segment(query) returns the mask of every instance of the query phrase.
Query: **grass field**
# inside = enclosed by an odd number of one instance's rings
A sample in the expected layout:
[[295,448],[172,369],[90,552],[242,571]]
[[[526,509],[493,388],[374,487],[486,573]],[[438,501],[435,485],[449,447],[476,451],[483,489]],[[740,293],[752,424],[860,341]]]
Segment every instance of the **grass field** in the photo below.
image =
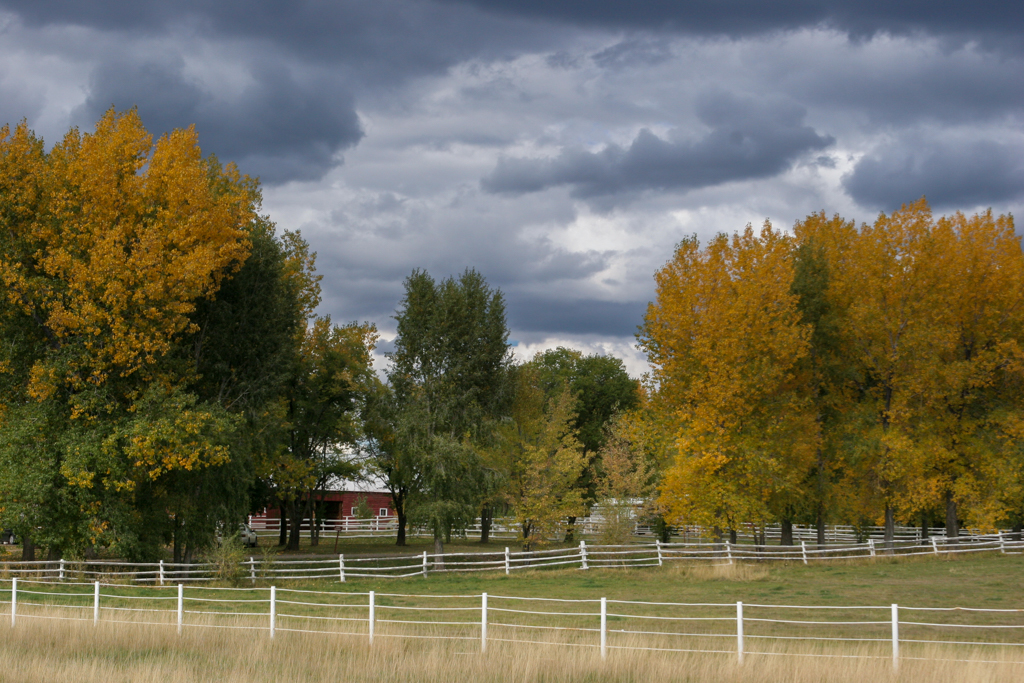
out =
[[[25,619],[13,631],[8,622],[0,624],[0,681],[229,681],[352,680],[619,681],[664,680],[723,681],[999,681],[1024,680],[1024,668],[1015,665],[904,662],[894,678],[884,643],[830,647],[832,654],[871,654],[880,659],[818,659],[789,657],[749,656],[744,667],[737,667],[734,656],[614,651],[602,662],[594,650],[543,645],[493,643],[486,655],[480,655],[478,642],[388,639],[386,623],[371,649],[364,637],[280,633],[272,642],[265,631],[242,632],[200,628],[202,616],[179,637],[173,627],[147,627],[105,623],[78,623]],[[539,571],[512,574],[441,574],[397,580],[287,582],[288,587],[350,592],[406,593],[424,595],[496,595],[593,600],[602,597],[617,600],[823,605],[961,606],[1024,609],[1024,557],[987,554],[874,560],[824,565],[739,565],[719,567],[672,565],[663,568]],[[906,654],[939,658],[1024,659],[1024,654],[991,649],[975,652],[920,646]],[[231,597],[266,597],[266,592],[232,592]],[[384,596],[381,606],[413,603]],[[262,629],[266,618],[253,616]]]

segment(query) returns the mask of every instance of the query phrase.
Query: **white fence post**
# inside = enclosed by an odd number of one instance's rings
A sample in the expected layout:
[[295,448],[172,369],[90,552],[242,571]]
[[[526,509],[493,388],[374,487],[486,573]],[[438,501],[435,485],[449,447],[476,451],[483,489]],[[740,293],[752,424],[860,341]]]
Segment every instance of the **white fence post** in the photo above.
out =
[[100,607],[100,582],[97,580],[94,585],[94,626],[98,624],[99,619]]
[[369,643],[372,645],[374,636],[375,614],[375,591],[369,591],[369,603],[368,626]]
[[276,586],[271,586],[270,593],[270,625],[269,623],[270,631],[270,638],[273,639],[275,635],[276,607]]
[[488,603],[487,600],[487,592],[482,593],[481,614],[481,653],[486,652],[487,638],[487,625],[488,621],[487,608]]
[[59,580],[63,581],[65,578],[65,561],[62,557],[59,561]]
[[342,583],[346,582],[345,573],[344,555],[339,553],[339,568],[340,582]]
[[939,552],[937,544],[937,539],[933,538],[932,537],[931,542],[935,556],[939,554]]
[[177,631],[179,635],[181,634],[183,625],[183,584],[178,583],[177,617]]
[[732,565],[733,563],[731,544],[728,540],[725,543],[727,554],[728,564]]
[[159,585],[163,586],[165,578],[164,567],[164,560],[161,559],[159,562]]
[[1006,553],[1005,547],[1004,536],[1001,530],[998,535],[999,537],[999,542],[1000,552],[1004,554]]
[[737,647],[738,663],[742,665],[744,656],[744,640],[743,617],[743,602],[737,602]]
[[589,569],[587,557],[587,549],[585,541],[581,540],[580,543],[579,548],[581,563],[581,569],[585,570]]
[[509,547],[505,547],[505,572],[507,576],[510,572],[510,552]]
[[607,599],[603,596],[600,601],[600,649],[602,659],[606,658],[607,652]]
[[254,558],[250,556],[249,560],[250,568],[250,576],[252,584],[255,585],[256,581],[256,573],[255,568],[256,564]]
[[15,625],[17,606],[17,577],[12,578],[11,601],[11,623],[12,629]]
[[428,572],[428,562],[427,551],[424,551],[422,561],[422,575],[427,578]]
[[801,541],[802,555],[803,564],[807,565],[808,563],[806,543],[805,541]]
[[658,563],[659,567],[663,565],[663,560],[662,549],[660,539],[656,539],[656,544]]
[[876,555],[874,540],[869,538],[868,540],[868,544],[870,555],[870,557],[875,557]]
[[898,604],[892,604],[891,608],[892,610],[891,625],[892,631],[892,648],[893,666],[894,670],[898,668],[899,660],[899,631],[898,627],[899,623],[898,618]]

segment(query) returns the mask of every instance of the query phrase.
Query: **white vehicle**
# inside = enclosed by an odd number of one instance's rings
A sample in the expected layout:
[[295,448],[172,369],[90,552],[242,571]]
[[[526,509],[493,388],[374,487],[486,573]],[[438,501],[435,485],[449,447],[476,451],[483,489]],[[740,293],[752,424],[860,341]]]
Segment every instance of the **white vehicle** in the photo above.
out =
[[250,526],[246,523],[241,523],[239,527],[238,536],[244,547],[251,548],[257,547],[258,543],[258,536]]

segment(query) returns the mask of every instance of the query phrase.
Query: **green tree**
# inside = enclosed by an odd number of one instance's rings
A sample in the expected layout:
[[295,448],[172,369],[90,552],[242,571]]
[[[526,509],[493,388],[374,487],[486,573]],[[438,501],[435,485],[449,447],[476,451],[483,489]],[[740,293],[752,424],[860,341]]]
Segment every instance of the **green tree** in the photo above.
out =
[[[572,398],[572,425],[587,456],[587,465],[581,473],[578,484],[584,492],[584,499],[589,507],[597,499],[597,483],[602,476],[601,450],[607,437],[607,427],[617,412],[633,410],[639,405],[639,383],[630,377],[620,359],[596,354],[586,355],[577,350],[560,347],[537,354],[528,364],[536,369],[539,383],[548,398],[553,399],[568,385]],[[566,540],[572,541],[575,521],[575,515],[568,520]]]
[[397,334],[387,373],[395,403],[393,435],[398,445],[393,450],[415,465],[416,475],[407,479],[418,486],[409,492],[412,518],[430,526],[438,555],[442,552],[445,539],[465,528],[477,513],[486,480],[477,445],[487,438],[488,424],[503,411],[507,400],[506,376],[511,357],[502,293],[490,288],[482,276],[473,269],[437,283],[426,272],[416,270],[405,280],[405,293],[396,316]]

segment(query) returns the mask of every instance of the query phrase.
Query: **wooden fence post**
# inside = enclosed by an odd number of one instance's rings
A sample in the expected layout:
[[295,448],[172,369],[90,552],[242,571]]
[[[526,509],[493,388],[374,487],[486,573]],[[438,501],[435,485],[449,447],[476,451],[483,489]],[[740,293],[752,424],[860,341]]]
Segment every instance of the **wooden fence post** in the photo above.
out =
[[806,544],[806,541],[801,541],[802,555],[803,564],[807,565],[808,563]]
[[177,614],[177,631],[179,635],[182,633],[183,621],[183,584],[179,583],[178,585]]
[[663,565],[663,560],[662,549],[660,539],[656,539],[656,544],[658,563],[659,567]]
[[892,613],[891,619],[892,639],[892,646],[893,668],[894,670],[898,669],[899,659],[899,631],[898,627],[899,623],[898,618],[898,605],[893,603],[891,607]]
[[607,599],[603,596],[600,601],[600,649],[602,659],[606,658],[607,652]]
[[100,583],[97,579],[94,584],[94,626],[98,625],[100,609]]
[[486,592],[482,593],[481,614],[481,653],[486,652],[487,640],[487,627],[488,617],[487,613],[488,605]]
[[743,612],[743,602],[737,602],[737,618],[737,647],[738,663],[742,665],[744,657],[744,635]]
[[345,572],[344,555],[339,553],[339,566],[340,582],[342,583],[346,582]]
[[581,569],[588,570],[587,551],[585,541],[581,540],[580,543],[579,548],[581,563]]
[[427,551],[424,551],[422,561],[422,576],[427,577],[428,570],[428,566]]
[[163,586],[165,577],[164,568],[164,560],[161,559],[159,562],[159,585]]
[[935,556],[939,554],[939,552],[937,544],[937,540],[933,537],[931,540],[931,542]]
[[733,563],[732,551],[731,544],[728,540],[725,543],[727,553],[728,563],[730,565],[734,564]]
[[509,547],[505,547],[505,556],[504,560],[505,564],[505,572],[508,576],[510,572],[510,552]]
[[276,605],[276,586],[271,586],[270,593],[270,612],[269,616],[270,618],[269,631],[271,640],[275,637]]
[[12,628],[15,626],[17,606],[17,577],[12,578],[11,601],[11,624]]
[[869,550],[870,554],[870,557],[875,557],[876,555],[874,540],[869,538],[868,541]]

